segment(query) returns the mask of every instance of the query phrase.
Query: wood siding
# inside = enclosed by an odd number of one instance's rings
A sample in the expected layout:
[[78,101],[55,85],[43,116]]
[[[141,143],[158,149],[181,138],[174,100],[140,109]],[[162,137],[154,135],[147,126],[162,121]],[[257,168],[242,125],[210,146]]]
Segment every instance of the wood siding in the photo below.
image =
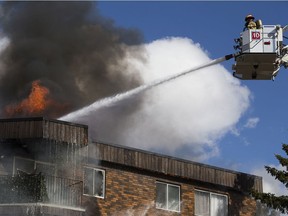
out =
[[198,163],[157,154],[135,149],[120,146],[100,143],[95,143],[95,148],[89,149],[89,158],[97,157],[100,160],[128,166],[173,176],[177,176],[182,178],[194,180],[229,187],[245,192],[249,192],[249,190],[254,189],[261,192],[263,191],[262,184],[262,179],[261,177],[239,172]]
[[55,120],[51,120],[43,118],[24,118],[22,119],[0,119],[0,139],[17,139],[38,138],[42,138],[51,140],[59,142],[63,142],[82,145],[88,145],[88,127],[84,125],[76,124]]

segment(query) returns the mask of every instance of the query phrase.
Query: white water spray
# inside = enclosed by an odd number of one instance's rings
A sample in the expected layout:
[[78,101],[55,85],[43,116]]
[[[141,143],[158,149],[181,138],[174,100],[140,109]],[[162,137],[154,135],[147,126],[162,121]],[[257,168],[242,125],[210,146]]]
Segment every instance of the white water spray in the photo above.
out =
[[58,119],[61,120],[69,121],[78,117],[81,116],[89,115],[89,113],[103,107],[108,106],[117,102],[123,100],[132,96],[138,94],[151,88],[170,81],[195,71],[220,63],[233,57],[233,55],[226,55],[226,56],[216,59],[212,60],[209,62],[186,71],[178,73],[162,79],[146,84],[144,84],[131,90],[108,97],[101,99],[97,101],[92,104],[82,108],[81,109],[68,114]]

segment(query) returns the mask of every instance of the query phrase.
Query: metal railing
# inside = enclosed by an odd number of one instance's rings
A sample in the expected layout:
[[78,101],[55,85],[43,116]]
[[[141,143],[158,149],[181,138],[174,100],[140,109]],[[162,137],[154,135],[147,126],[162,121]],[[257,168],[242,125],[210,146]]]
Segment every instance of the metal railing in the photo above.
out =
[[66,206],[73,207],[81,207],[83,182],[81,181],[63,178],[58,177],[54,176],[48,176],[40,174],[20,174],[22,175],[10,176],[0,176],[0,204],[25,203],[43,203]]

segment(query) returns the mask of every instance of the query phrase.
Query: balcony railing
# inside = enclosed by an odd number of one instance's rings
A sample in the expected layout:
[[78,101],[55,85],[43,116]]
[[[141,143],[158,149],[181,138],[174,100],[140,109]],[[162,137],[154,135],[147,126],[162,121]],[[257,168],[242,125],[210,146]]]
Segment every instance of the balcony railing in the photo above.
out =
[[83,183],[82,181],[68,179],[52,176],[48,176],[40,174],[33,175],[27,174],[21,174],[14,176],[0,176],[0,204],[27,203],[44,203],[64,206],[71,207],[81,207],[81,202]]

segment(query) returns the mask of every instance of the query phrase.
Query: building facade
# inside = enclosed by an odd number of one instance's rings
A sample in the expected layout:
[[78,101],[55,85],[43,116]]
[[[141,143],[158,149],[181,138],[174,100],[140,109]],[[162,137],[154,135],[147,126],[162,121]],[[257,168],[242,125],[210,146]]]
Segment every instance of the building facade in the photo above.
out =
[[88,126],[43,118],[25,118],[21,119],[0,119],[0,216],[20,215],[32,215],[93,216],[101,215],[105,216],[148,215],[187,215],[208,216],[212,215],[235,216],[254,216],[256,212],[256,201],[248,195],[251,189],[262,191],[262,181],[261,177],[233,171],[190,161],[123,146],[107,144],[88,140]]

